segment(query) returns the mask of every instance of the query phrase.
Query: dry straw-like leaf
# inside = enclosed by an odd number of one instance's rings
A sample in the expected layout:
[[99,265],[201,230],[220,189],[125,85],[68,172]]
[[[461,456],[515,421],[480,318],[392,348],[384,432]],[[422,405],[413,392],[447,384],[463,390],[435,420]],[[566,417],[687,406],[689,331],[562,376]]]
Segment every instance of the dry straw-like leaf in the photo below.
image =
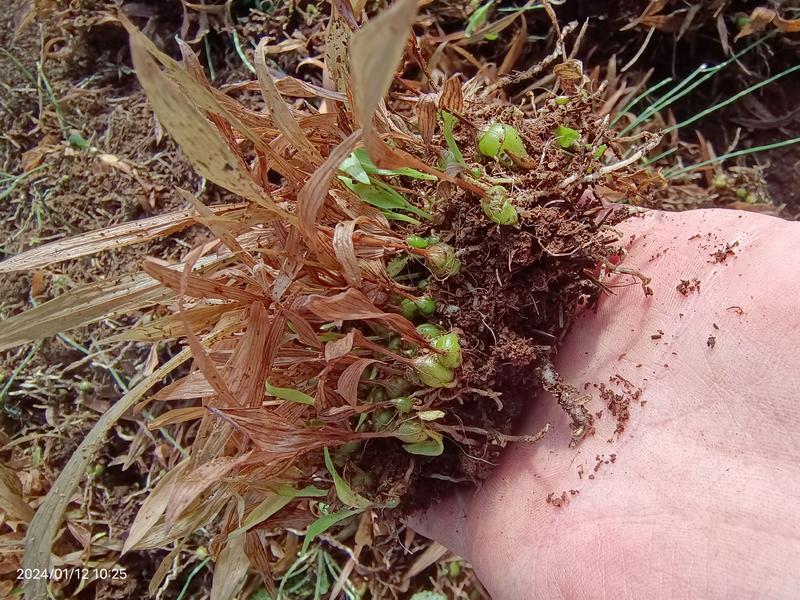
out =
[[[135,221],[120,224],[39,246],[8,259],[0,263],[0,273],[6,273],[37,269],[59,262],[101,252],[107,250],[145,242],[150,240],[169,235],[192,225],[196,221],[192,210],[167,213]],[[210,208],[211,214],[218,215],[237,212],[246,208],[247,204],[234,204]]]
[[263,98],[270,114],[277,127],[295,149],[306,153],[309,159],[316,165],[322,163],[322,158],[318,151],[311,143],[296,121],[289,108],[282,98],[268,69],[265,56],[265,47],[267,43],[267,38],[263,38],[256,49],[255,54],[255,67]]
[[170,299],[174,295],[160,286],[158,282],[146,274],[139,274],[132,276],[124,276],[82,286],[34,308],[0,322],[0,350],[5,350],[25,343],[52,336],[67,330],[89,324],[116,314],[126,313]]
[[34,512],[32,508],[24,500],[22,494],[22,486],[15,472],[4,465],[0,462],[0,508],[5,514],[7,520],[19,520],[27,523],[33,518]]
[[[109,431],[118,420],[143,397],[150,388],[190,358],[191,354],[187,349],[178,354],[128,392],[101,416],[90,432],[86,435],[61,472],[34,516],[27,531],[23,567],[43,572],[50,567],[51,550],[67,505],[83,478],[87,468],[97,455],[101,448]],[[32,578],[25,581],[24,590],[26,600],[37,600],[48,597],[47,580],[43,578]]]
[[406,44],[417,10],[417,0],[397,0],[391,7],[383,12],[354,34],[350,44],[351,72],[353,80],[355,104],[353,108],[356,119],[363,129],[365,137],[369,138],[372,125],[372,118],[380,102],[388,92],[396,70],[405,50]]

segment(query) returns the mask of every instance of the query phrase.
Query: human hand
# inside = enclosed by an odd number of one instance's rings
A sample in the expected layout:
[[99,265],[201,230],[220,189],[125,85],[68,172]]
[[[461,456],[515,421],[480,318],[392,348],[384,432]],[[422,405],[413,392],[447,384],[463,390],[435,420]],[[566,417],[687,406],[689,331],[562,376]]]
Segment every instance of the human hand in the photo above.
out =
[[[572,449],[567,416],[546,393],[533,400],[522,433],[534,433],[550,422],[551,432],[536,444],[509,447],[489,480],[477,492],[461,490],[454,497],[411,519],[410,525],[469,559],[495,600],[533,598],[790,598],[800,593],[800,286],[800,225],[756,214],[721,209],[674,213],[653,212],[622,224],[629,254],[624,263],[652,277],[653,296],[645,297],[639,284],[613,288],[617,294],[601,299],[598,310],[579,316],[555,363],[564,380],[592,393],[591,412],[603,411],[594,434]],[[613,433],[618,424],[595,384],[630,400],[630,419],[620,435]],[[681,280],[700,279],[700,289],[684,294],[675,289]],[[722,262],[715,262],[714,251],[738,242]],[[627,283],[631,277],[617,274],[611,285]]]

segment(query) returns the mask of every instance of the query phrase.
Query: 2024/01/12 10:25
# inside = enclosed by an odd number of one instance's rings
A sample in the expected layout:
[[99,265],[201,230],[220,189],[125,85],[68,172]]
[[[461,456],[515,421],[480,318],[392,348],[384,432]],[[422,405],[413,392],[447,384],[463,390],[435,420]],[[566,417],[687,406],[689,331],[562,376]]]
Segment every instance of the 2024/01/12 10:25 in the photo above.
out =
[[125,568],[100,568],[78,567],[55,567],[47,569],[28,568],[22,569],[17,569],[17,579],[26,581],[30,580],[43,579],[57,581],[74,579],[81,580],[114,579],[122,580],[127,579],[127,572]]

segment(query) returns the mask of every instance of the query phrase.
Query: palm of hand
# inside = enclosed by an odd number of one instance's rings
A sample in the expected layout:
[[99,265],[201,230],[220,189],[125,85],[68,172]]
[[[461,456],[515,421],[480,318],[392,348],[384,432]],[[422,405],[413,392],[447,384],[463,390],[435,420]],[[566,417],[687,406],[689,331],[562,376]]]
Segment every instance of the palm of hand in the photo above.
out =
[[[555,362],[565,380],[580,386],[587,382],[626,396],[641,388],[640,401],[630,403],[631,418],[621,435],[614,434],[617,423],[593,386],[592,411],[604,410],[595,434],[571,450],[568,419],[548,395],[537,399],[526,418],[525,433],[534,432],[551,422],[551,432],[538,444],[507,449],[500,465],[478,493],[465,492],[413,519],[412,525],[470,559],[496,600],[528,598],[792,597],[800,585],[800,412],[796,390],[800,389],[800,269],[797,265],[800,230],[796,224],[747,213],[716,210],[676,214],[654,213],[625,224],[626,235],[633,236],[625,264],[653,276],[654,295],[646,298],[638,285],[615,288],[616,295],[602,300],[598,312],[581,316]],[[718,263],[711,255],[725,243],[738,242],[733,255]],[[680,294],[676,284],[698,277],[701,290]],[[545,500],[551,493],[558,504],[564,491],[567,501],[557,507]]]

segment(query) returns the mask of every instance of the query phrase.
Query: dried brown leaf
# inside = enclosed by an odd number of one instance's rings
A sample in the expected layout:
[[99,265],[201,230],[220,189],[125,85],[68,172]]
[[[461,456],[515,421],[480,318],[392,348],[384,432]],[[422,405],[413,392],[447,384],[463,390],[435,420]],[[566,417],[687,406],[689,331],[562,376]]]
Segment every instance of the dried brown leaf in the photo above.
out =
[[198,306],[185,310],[183,319],[177,314],[166,316],[146,324],[134,327],[123,332],[98,341],[98,343],[110,344],[122,341],[131,341],[154,342],[163,341],[180,337],[183,333],[184,323],[187,319],[194,331],[201,331],[216,323],[222,315],[238,308],[235,303]]
[[138,543],[160,519],[167,507],[171,493],[172,486],[185,470],[188,465],[188,461],[183,461],[168,471],[156,484],[138,510],[122,549],[123,554],[136,547]]
[[498,70],[498,75],[502,76],[510,73],[520,56],[527,43],[528,39],[527,20],[524,15],[520,15],[520,27],[515,35],[503,60]]
[[299,227],[309,244],[315,247],[318,245],[317,236],[317,223],[328,193],[331,179],[345,158],[358,146],[361,136],[361,131],[357,130],[342,141],[330,154],[326,160],[316,171],[299,192],[297,203],[297,212],[299,219]]
[[306,308],[324,321],[349,320],[375,320],[392,329],[400,335],[407,341],[418,344],[427,345],[426,341],[416,330],[415,326],[402,315],[395,313],[386,313],[374,306],[364,294],[357,290],[349,289],[334,296],[323,296],[313,295],[308,297]]
[[354,336],[355,330],[350,330],[347,334],[340,338],[326,343],[324,352],[325,360],[329,362],[342,357],[349,353],[353,349]]
[[[51,551],[67,505],[85,474],[88,466],[95,458],[112,426],[154,385],[191,357],[190,352],[185,349],[143,380],[121,398],[100,418],[89,433],[84,436],[80,444],[60,473],[41,505],[39,506],[27,531],[23,567],[43,571],[50,568]],[[30,578],[25,583],[24,590],[26,600],[35,600],[48,597],[47,582],[44,578]]]
[[25,343],[52,336],[70,329],[92,323],[104,318],[118,314],[125,313],[171,299],[173,294],[159,285],[157,281],[145,274],[139,274],[132,276],[124,276],[101,281],[76,288],[54,299],[0,322],[0,350],[5,350]]
[[[263,297],[233,286],[222,284],[205,278],[199,275],[188,275],[186,283],[186,294],[195,298],[213,298],[223,300],[228,300],[248,304],[255,302],[262,301]],[[170,289],[177,291],[181,284],[182,273],[162,264],[152,259],[148,259],[143,266],[144,271]]]
[[359,358],[345,368],[339,377],[337,385],[337,392],[352,406],[358,405],[358,387],[364,370],[370,365],[379,361],[375,359],[365,358]]
[[0,508],[5,514],[5,520],[22,521],[28,524],[34,515],[34,511],[23,498],[22,485],[16,473],[11,469],[0,463]]
[[279,92],[267,66],[264,50],[269,39],[262,38],[255,51],[255,69],[267,110],[275,124],[288,141],[295,149],[304,153],[316,166],[322,162],[322,157],[300,127]]
[[164,515],[166,526],[171,527],[188,507],[207,489],[217,483],[233,469],[244,462],[249,458],[250,452],[237,457],[221,457],[210,461],[200,466],[196,469],[185,473],[172,482],[170,495]]
[[212,127],[181,88],[164,74],[142,42],[143,35],[130,34],[131,55],[138,78],[162,126],[166,128],[181,147],[190,161],[201,175],[223,187],[280,215],[285,215],[268,197],[267,193],[255,183],[228,145]]
[[775,26],[785,33],[795,33],[800,32],[800,18],[792,19],[790,20],[779,17],[781,16],[776,16],[773,22]]
[[174,409],[168,411],[155,418],[147,424],[149,430],[155,430],[168,425],[176,424],[199,419],[203,417],[207,411],[203,406],[197,407],[190,407]]
[[428,93],[430,94],[422,94],[418,99],[415,110],[417,119],[417,123],[422,139],[426,145],[430,144],[436,129],[437,121],[437,98],[436,94]]
[[335,90],[344,96],[349,76],[348,46],[353,32],[338,9],[332,5],[331,14],[326,33],[324,62],[325,68],[324,75],[329,78]]
[[350,286],[360,289],[362,282],[361,273],[353,241],[353,235],[355,228],[359,221],[358,218],[337,223],[335,227],[332,242],[335,255],[341,266],[341,273]]
[[372,126],[372,118],[380,102],[388,91],[403,54],[417,10],[417,0],[396,0],[393,4],[353,35],[350,44],[350,64],[355,96],[353,110],[357,121],[364,130],[364,134],[368,139]]
[[[177,211],[121,224],[39,246],[8,259],[0,263],[0,273],[6,273],[41,268],[59,262],[147,241],[168,235],[186,228],[194,223],[193,211]],[[209,208],[210,214],[222,214],[241,211],[247,204],[233,204]]]
[[210,600],[231,600],[234,596],[239,587],[241,580],[246,573],[249,566],[249,561],[245,552],[245,546],[246,536],[239,535],[229,539],[216,561],[210,595]]

